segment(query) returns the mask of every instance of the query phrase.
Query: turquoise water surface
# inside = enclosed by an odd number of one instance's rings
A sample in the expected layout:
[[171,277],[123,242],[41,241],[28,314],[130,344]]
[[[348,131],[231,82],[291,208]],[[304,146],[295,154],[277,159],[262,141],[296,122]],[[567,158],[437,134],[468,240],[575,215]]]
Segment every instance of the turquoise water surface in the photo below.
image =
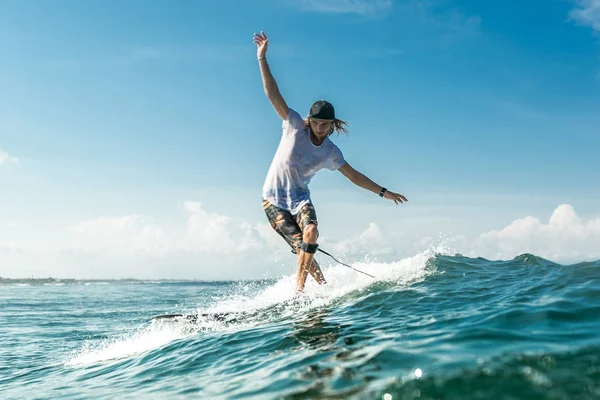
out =
[[[0,290],[0,399],[41,398],[194,398],[235,399],[240,398],[435,399],[600,399],[600,261],[561,266],[527,253],[507,262],[425,253],[390,264],[360,263],[353,265],[376,276],[375,280],[338,265],[324,269],[329,285],[319,286],[309,281],[306,297],[293,301],[294,274],[276,280],[225,282],[61,281],[49,283],[3,283]],[[197,320],[152,321],[152,316],[164,313],[202,313]]]

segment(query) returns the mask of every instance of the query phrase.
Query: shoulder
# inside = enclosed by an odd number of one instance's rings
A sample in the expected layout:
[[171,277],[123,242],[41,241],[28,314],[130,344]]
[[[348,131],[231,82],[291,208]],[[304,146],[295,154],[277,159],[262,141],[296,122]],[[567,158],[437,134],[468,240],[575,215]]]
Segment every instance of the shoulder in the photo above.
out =
[[344,156],[343,153],[337,145],[332,141],[328,138],[327,139],[327,152],[332,159],[339,160],[344,160]]
[[341,155],[341,151],[339,147],[328,137],[326,140],[327,148],[328,146],[329,151],[335,153],[340,153]]
[[344,156],[339,147],[328,138],[326,142],[327,148],[327,162],[326,167],[331,170],[337,170],[346,163]]
[[304,127],[305,121],[297,111],[289,107],[289,111],[286,119],[284,122],[296,129],[300,129]]
[[290,107],[287,117],[283,120],[282,124],[283,136],[292,136],[296,134],[296,133],[304,128],[304,120],[299,113],[291,108]]

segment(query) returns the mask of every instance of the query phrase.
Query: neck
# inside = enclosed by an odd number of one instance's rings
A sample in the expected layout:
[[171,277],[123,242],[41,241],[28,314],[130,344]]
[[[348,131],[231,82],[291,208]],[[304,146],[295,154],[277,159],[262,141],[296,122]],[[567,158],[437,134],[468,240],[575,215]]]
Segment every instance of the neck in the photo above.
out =
[[318,146],[322,144],[326,138],[326,136],[321,138],[317,137],[312,130],[312,129],[309,128],[310,135],[310,139],[314,145]]

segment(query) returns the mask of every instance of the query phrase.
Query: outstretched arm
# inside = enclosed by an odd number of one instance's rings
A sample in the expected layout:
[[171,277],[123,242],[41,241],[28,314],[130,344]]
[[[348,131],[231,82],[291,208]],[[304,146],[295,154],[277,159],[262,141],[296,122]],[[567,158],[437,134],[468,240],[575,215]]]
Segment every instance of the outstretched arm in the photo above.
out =
[[[346,162],[338,170],[352,182],[358,186],[377,194],[381,193],[383,187],[377,184],[363,174],[356,170],[352,167]],[[386,190],[383,197],[390,200],[394,201],[395,204],[406,202],[408,200],[403,195]]]
[[278,114],[283,120],[287,119],[289,112],[289,108],[287,105],[280,92],[266,59],[266,55],[268,44],[268,39],[265,33],[262,30],[260,34],[254,34],[254,42],[257,46],[257,56],[259,63],[262,80],[265,93]]

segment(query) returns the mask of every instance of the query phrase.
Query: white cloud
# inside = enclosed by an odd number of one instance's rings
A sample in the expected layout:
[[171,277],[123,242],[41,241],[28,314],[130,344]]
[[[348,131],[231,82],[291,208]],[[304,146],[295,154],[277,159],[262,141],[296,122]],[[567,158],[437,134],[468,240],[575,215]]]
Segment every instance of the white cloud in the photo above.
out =
[[228,216],[210,213],[203,209],[200,202],[186,201],[183,206],[188,215],[186,225],[168,232],[145,216],[139,215],[130,215],[122,217],[103,217],[79,223],[67,229],[71,236],[70,244],[71,248],[91,251],[100,251],[108,253],[126,253],[130,254],[143,253],[157,256],[184,252],[229,254],[242,253],[261,249],[265,243],[261,236],[266,236],[266,232],[261,234],[257,228],[253,228],[247,221],[237,221]]
[[600,0],[576,0],[576,5],[574,9],[570,12],[570,18],[578,23],[578,24],[591,27],[594,31],[600,32]]
[[259,236],[266,245],[272,248],[276,248],[289,249],[289,247],[281,237],[273,229],[269,223],[259,223],[254,228]]
[[160,251],[163,246],[162,239],[162,229],[148,221],[145,217],[138,215],[131,215],[122,217],[101,217],[93,220],[82,222],[68,228],[68,231],[73,234],[71,244],[75,248],[92,251],[102,251],[122,253],[156,253]]
[[600,218],[587,220],[580,218],[571,205],[563,204],[556,207],[546,224],[534,216],[527,216],[516,220],[499,230],[494,230],[478,235],[471,235],[436,232],[435,236],[418,237],[408,232],[404,234],[392,232],[383,232],[377,224],[371,222],[366,230],[355,236],[345,240],[321,241],[323,246],[333,253],[350,260],[356,260],[363,257],[371,257],[392,260],[429,249],[450,254],[460,253],[473,257],[484,257],[490,259],[511,259],[521,254],[529,253],[561,263],[573,263],[600,259]]
[[3,254],[12,253],[22,253],[26,250],[21,247],[20,246],[13,243],[6,243],[4,244],[0,244],[0,253],[5,253]]
[[333,242],[329,245],[331,249],[337,253],[346,255],[369,252],[375,254],[380,254],[389,252],[392,246],[390,245],[389,240],[385,240],[378,225],[372,222],[370,222],[368,227],[360,234],[347,239]]
[[347,239],[337,240],[321,240],[322,246],[326,250],[342,257],[346,260],[352,262],[359,260],[376,260],[382,262],[391,262],[429,250],[433,252],[441,252],[445,254],[455,254],[465,247],[469,240],[463,235],[449,235],[438,232],[438,237],[427,236],[423,237],[413,228],[409,229],[402,229],[384,232],[376,223],[370,222],[367,228],[359,234]]
[[259,249],[263,246],[259,232],[255,229],[246,221],[233,221],[230,217],[216,214],[211,214],[202,209],[201,203],[197,202],[188,201],[184,203],[185,210],[189,213],[188,226],[188,249],[195,251],[212,251],[222,253],[236,253]]
[[16,157],[12,156],[6,151],[0,149],[0,167],[3,165],[14,164],[18,164],[19,161]]
[[586,260],[595,260],[600,258],[600,218],[594,220],[584,221],[579,218],[571,205],[564,204],[557,207],[546,224],[531,216],[516,220],[504,228],[498,231],[494,230],[483,234],[476,240],[473,247],[476,254],[487,258],[502,259],[508,259],[524,253],[529,253],[560,262],[576,262]]
[[306,11],[341,14],[350,14],[371,15],[390,10],[392,8],[393,4],[392,0],[300,0],[293,3],[302,10]]
[[[207,211],[200,202],[188,201],[183,204],[183,212],[168,225],[159,224],[152,218],[140,215],[129,215],[121,217],[101,217],[70,226],[56,243],[19,243],[12,234],[6,235],[7,243],[0,242],[0,275],[13,277],[42,276],[89,278],[113,278],[126,277],[143,278],[238,279],[293,272],[296,260],[285,243],[265,221],[253,225],[249,221]],[[465,224],[465,220],[455,219],[451,225],[444,225],[438,217],[403,219],[401,224],[392,224],[369,222],[364,229],[353,234],[343,230],[330,237],[330,230],[322,229],[319,246],[341,261],[348,263],[367,260],[382,262],[397,261],[426,250],[448,254],[460,253],[473,257],[481,256],[490,259],[511,259],[520,254],[529,253],[562,263],[577,262],[600,259],[600,218],[586,220],[577,215],[572,206],[564,204],[557,207],[547,221],[543,222],[532,216],[517,219],[503,228],[479,235],[481,228],[466,234],[439,233],[456,230]],[[325,266],[336,263],[323,255],[319,255],[319,261]]]

